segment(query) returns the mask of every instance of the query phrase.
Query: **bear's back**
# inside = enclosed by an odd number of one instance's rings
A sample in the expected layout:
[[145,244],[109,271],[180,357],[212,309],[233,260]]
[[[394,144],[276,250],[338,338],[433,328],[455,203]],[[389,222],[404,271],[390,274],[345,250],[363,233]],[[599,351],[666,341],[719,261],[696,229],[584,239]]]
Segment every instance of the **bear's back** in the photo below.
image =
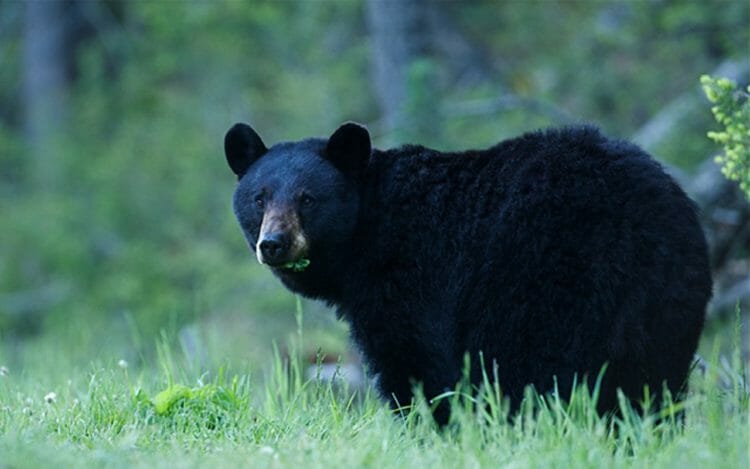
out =
[[663,237],[667,233],[692,241],[703,239],[693,204],[655,160],[634,145],[607,139],[591,126],[529,133],[484,150],[475,150],[458,153],[443,153],[419,146],[407,146],[374,154],[364,179],[362,221],[365,236],[381,260],[385,256],[435,258],[446,255],[495,259],[520,250],[577,249],[591,240],[594,249],[607,249],[621,239],[636,256],[638,242]]

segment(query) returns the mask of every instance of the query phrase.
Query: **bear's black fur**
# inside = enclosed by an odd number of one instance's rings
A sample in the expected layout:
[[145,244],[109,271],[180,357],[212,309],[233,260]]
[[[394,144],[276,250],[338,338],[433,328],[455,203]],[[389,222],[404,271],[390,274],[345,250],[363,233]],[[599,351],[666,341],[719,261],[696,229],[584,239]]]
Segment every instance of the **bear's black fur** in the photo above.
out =
[[[371,150],[368,132],[352,123],[340,127],[330,138],[282,143],[267,149],[252,128],[238,123],[226,136],[225,149],[229,164],[239,178],[233,207],[249,243],[287,287],[306,296],[326,300],[351,324],[351,332],[383,394],[402,404],[410,402],[413,383],[421,383],[428,398],[452,389],[461,376],[464,353],[470,354],[472,381],[480,380],[479,352],[487,368],[496,364],[499,385],[515,406],[522,399],[524,386],[531,385],[543,393],[552,390],[556,376],[560,392],[568,392],[575,376],[593,379],[607,363],[598,405],[602,412],[617,407],[616,388],[635,401],[642,397],[645,384],[658,399],[664,383],[675,396],[682,391],[698,341],[712,287],[706,244],[693,203],[653,159],[633,144],[608,139],[589,126],[528,133],[485,150],[446,153],[411,145],[385,151]],[[309,258],[309,267],[299,273],[284,263]],[[443,422],[448,418],[444,407],[436,417]]]

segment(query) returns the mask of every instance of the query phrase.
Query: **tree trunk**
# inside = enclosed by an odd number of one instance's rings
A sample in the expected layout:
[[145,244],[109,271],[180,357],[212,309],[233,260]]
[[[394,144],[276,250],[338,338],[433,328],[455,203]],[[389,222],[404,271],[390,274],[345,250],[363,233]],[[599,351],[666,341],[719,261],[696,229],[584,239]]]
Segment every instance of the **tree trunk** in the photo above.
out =
[[60,167],[54,140],[65,118],[68,73],[66,47],[67,40],[66,3],[61,1],[29,1],[25,3],[23,57],[22,99],[24,110],[24,130],[29,150],[29,170],[32,182],[36,188],[54,188],[57,184]]
[[366,17],[371,39],[371,56],[373,71],[373,82],[381,110],[383,128],[389,133],[407,126],[406,108],[408,100],[408,84],[410,67],[427,52],[427,25],[425,11],[427,5],[424,0],[366,0]]

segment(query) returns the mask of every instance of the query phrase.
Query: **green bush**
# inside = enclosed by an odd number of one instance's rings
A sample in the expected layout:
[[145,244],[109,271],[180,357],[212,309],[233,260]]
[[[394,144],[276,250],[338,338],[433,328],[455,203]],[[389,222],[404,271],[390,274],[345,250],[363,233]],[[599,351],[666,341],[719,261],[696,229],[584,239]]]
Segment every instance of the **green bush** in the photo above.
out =
[[700,80],[707,97],[714,105],[711,109],[717,122],[724,127],[723,131],[708,131],[708,137],[723,146],[724,154],[716,157],[716,161],[722,165],[722,172],[728,179],[739,182],[740,187],[750,199],[750,103],[749,99],[750,87],[744,92],[738,89],[736,84],[727,78],[717,78],[704,75]]

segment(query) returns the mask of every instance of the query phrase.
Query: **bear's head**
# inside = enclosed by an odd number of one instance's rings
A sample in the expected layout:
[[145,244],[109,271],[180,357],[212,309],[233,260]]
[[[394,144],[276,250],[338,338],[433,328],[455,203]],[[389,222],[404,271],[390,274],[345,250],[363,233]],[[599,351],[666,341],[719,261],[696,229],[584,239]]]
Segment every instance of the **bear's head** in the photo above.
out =
[[233,126],[226,135],[224,145],[228,164],[239,180],[233,199],[233,208],[248,243],[260,263],[267,265],[290,289],[309,296],[324,297],[330,295],[332,277],[346,258],[357,221],[359,206],[359,193],[358,182],[371,154],[370,133],[363,127],[354,123],[343,124],[327,139],[309,139],[297,142],[281,142],[268,149],[256,132],[248,125],[239,123]]

